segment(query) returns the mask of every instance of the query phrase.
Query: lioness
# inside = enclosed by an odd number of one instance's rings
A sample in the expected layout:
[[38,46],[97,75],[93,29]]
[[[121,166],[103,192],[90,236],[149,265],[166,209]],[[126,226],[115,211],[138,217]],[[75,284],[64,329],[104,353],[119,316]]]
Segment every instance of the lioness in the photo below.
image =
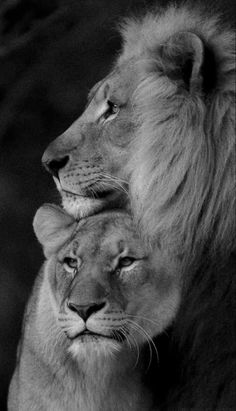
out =
[[152,399],[142,380],[143,369],[148,365],[143,354],[145,340],[150,346],[153,336],[161,333],[174,317],[179,303],[180,295],[180,283],[174,266],[163,254],[151,256],[143,245],[128,214],[121,211],[110,211],[77,221],[55,205],[45,205],[37,211],[33,224],[36,235],[43,247],[47,260],[38,276],[26,311],[23,330],[23,336],[18,352],[18,363],[10,386],[9,403],[9,410],[86,411],[141,411],[150,410],[152,406]]

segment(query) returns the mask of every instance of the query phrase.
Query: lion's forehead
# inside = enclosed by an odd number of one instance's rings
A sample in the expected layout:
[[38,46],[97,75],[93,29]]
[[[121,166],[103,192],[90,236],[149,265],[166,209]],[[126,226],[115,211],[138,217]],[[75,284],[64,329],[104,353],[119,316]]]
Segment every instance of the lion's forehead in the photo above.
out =
[[138,84],[140,77],[141,72],[140,71],[140,67],[139,60],[141,59],[136,57],[128,59],[120,64],[117,64],[108,76],[104,79],[96,90],[95,97],[101,88],[103,89],[107,87],[110,93],[119,100],[120,104],[124,103],[125,104],[127,100],[133,92]]

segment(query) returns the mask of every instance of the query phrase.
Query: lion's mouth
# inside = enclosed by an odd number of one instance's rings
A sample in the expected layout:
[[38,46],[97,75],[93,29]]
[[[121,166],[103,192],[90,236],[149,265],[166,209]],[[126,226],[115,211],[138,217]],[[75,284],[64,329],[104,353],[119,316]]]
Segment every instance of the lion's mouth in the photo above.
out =
[[89,192],[87,193],[87,197],[92,198],[100,199],[104,199],[109,197],[115,193],[115,190],[109,189],[101,191],[94,191],[93,193]]
[[92,191],[88,189],[82,193],[77,193],[70,191],[66,189],[61,189],[62,196],[64,194],[70,196],[82,198],[87,198],[91,200],[102,200],[107,199],[116,195],[116,191],[111,189],[104,190],[102,191],[100,190],[96,191],[94,190]]
[[84,198],[88,198],[94,200],[99,199],[97,200],[102,200],[112,196],[116,193],[116,190],[112,188],[103,188],[99,187],[97,183],[95,183],[91,185],[79,192],[75,192],[63,186],[63,185],[59,178],[53,177],[55,183],[58,190],[61,194],[77,197]]

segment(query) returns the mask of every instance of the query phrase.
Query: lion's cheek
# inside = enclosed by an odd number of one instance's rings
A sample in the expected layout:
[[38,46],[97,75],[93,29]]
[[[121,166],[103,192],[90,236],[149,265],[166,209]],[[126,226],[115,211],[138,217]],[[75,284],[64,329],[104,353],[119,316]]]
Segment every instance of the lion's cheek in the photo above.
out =
[[111,174],[116,175],[116,176],[120,173],[124,174],[124,170],[126,167],[128,160],[130,156],[130,144],[134,136],[134,126],[123,124],[120,120],[118,128],[113,125],[108,128],[105,132],[104,138],[102,144],[103,157]]

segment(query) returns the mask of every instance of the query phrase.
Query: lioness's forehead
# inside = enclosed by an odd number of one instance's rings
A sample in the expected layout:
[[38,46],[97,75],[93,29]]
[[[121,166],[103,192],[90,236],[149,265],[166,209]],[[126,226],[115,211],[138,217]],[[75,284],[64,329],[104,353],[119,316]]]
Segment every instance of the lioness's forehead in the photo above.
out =
[[78,252],[91,253],[95,254],[104,251],[110,251],[110,254],[115,254],[121,252],[128,247],[133,247],[137,252],[142,250],[141,242],[131,218],[127,214],[123,213],[118,214],[106,213],[105,215],[93,216],[85,219],[79,223],[77,228],[70,243],[74,252]]
[[89,217],[79,225],[76,231],[75,238],[80,238],[87,237],[91,234],[94,238],[98,238],[101,242],[113,233],[122,233],[127,235],[131,237],[135,235],[135,230],[134,225],[130,217],[123,213],[121,215],[111,214],[110,215]]

